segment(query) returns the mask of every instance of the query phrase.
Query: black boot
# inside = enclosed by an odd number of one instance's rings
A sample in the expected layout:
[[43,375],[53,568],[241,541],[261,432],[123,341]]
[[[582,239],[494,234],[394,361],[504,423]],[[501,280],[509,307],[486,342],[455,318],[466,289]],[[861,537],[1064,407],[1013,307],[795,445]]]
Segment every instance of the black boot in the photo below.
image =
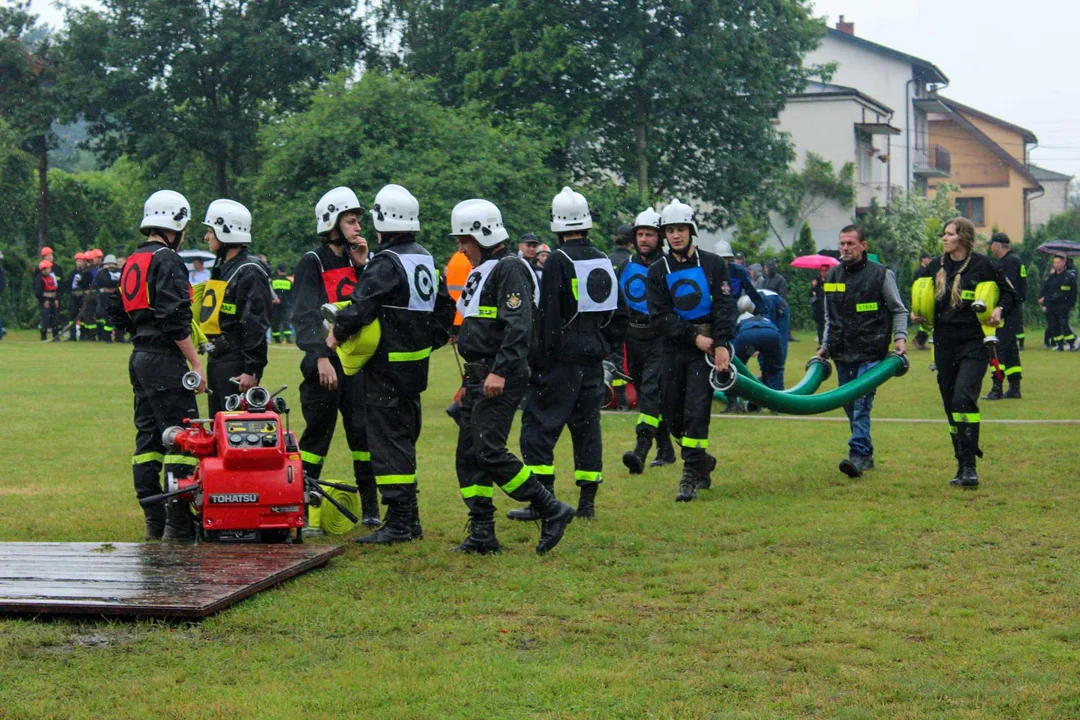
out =
[[361,522],[364,527],[378,527],[382,524],[380,516],[379,499],[377,487],[373,479],[370,479],[363,482],[358,481],[361,504]]
[[388,510],[385,523],[370,535],[355,539],[357,543],[386,545],[412,541],[414,539],[412,528],[414,513],[416,502],[414,489],[410,489],[394,495],[393,499],[387,499]]
[[643,430],[641,425],[637,432],[637,440],[635,449],[624,453],[622,457],[623,464],[626,466],[630,474],[642,474],[644,469],[648,454],[652,444],[652,434]]
[[695,473],[697,480],[697,490],[706,490],[711,488],[711,473],[715,468],[717,464],[717,458],[707,453],[704,457],[695,467]]
[[159,503],[148,508],[143,508],[145,519],[145,541],[151,541],[161,540],[163,535],[166,521],[166,511],[164,505]]
[[[530,505],[523,508],[512,510],[507,512],[507,518],[520,521],[534,521],[542,519],[537,515],[533,506]],[[535,475],[534,473],[533,477],[550,495],[554,496],[554,476],[550,475]]]
[[696,499],[699,479],[698,474],[688,465],[684,463],[683,473],[679,485],[679,491],[676,498],[676,502],[689,502]]
[[554,548],[560,541],[568,526],[575,517],[575,509],[557,499],[534,474],[523,485],[509,495],[514,499],[520,501],[529,501],[534,515],[542,522],[540,539],[535,549],[536,554],[544,554]]
[[1021,384],[1022,376],[1018,374],[1014,375],[1008,376],[1008,381],[1009,387],[1003,397],[1006,399],[1021,399]]
[[486,514],[482,516],[470,518],[467,528],[469,533],[465,540],[460,544],[451,548],[452,551],[457,552],[486,555],[501,552],[501,547],[495,535],[495,523],[492,514]]
[[665,423],[662,421],[655,436],[656,442],[656,455],[654,460],[650,463],[650,467],[660,467],[666,465],[674,464],[676,461],[675,451]]
[[190,503],[185,501],[167,500],[165,510],[166,516],[162,539],[163,543],[179,543],[183,544],[194,543],[196,539],[195,525],[191,510]]
[[950,481],[951,485],[967,489],[978,488],[979,480],[976,468],[976,458],[983,456],[979,446],[979,433],[980,425],[976,423],[957,423],[959,450],[958,460],[959,466],[957,477]]
[[423,531],[420,519],[418,505],[418,501],[413,503],[411,516],[410,531],[412,540],[416,540],[423,539]]
[[1002,390],[1002,382],[995,377],[992,382],[992,388],[989,393],[982,398],[986,400],[998,400],[1003,399],[1004,396]]
[[838,470],[854,480],[862,476],[865,468],[864,458],[851,451],[848,458],[843,460],[839,463]]
[[627,396],[625,385],[622,385],[614,387],[614,393],[616,398],[617,410],[623,412],[628,412],[630,408]]
[[955,427],[950,427],[954,431],[951,435],[952,444],[954,449],[954,457],[957,461],[957,469],[952,480],[950,480],[950,485],[957,485],[961,470],[961,463],[962,447],[958,432],[957,432]]
[[599,486],[599,482],[590,482],[580,486],[580,490],[579,503],[575,515],[580,518],[591,519],[595,519],[595,499]]

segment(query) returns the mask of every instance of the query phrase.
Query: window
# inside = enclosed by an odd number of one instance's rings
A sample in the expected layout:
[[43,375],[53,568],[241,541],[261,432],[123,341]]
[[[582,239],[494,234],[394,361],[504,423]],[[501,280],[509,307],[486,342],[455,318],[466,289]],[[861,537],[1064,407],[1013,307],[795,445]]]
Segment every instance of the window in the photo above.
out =
[[970,220],[976,227],[985,227],[984,197],[976,197],[974,198],[957,198],[956,203],[956,207],[961,216]]

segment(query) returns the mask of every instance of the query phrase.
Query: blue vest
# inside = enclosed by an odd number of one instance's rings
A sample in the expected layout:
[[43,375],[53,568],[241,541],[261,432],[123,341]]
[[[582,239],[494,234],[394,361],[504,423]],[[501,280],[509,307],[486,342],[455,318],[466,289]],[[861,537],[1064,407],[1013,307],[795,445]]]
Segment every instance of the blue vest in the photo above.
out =
[[711,295],[705,273],[700,264],[694,267],[669,272],[666,276],[666,282],[672,297],[674,311],[676,315],[685,320],[692,322],[696,322],[710,315],[712,303]]
[[648,267],[631,261],[627,263],[622,272],[619,281],[625,299],[629,308],[641,314],[649,314],[646,298],[646,280],[648,273]]
[[749,275],[745,268],[733,261],[728,261],[727,266],[729,277],[729,283],[732,293],[732,297],[737,298],[741,295],[744,284],[749,285],[750,281]]

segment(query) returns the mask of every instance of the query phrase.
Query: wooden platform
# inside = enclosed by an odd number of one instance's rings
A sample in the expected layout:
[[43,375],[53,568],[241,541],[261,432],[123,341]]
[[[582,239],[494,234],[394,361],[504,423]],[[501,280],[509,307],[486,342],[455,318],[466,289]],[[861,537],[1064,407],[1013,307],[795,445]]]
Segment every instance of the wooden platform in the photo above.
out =
[[344,546],[310,545],[205,544],[183,545],[148,543],[25,543],[0,543],[0,613],[65,614],[202,618],[287,579],[325,564],[344,551]]

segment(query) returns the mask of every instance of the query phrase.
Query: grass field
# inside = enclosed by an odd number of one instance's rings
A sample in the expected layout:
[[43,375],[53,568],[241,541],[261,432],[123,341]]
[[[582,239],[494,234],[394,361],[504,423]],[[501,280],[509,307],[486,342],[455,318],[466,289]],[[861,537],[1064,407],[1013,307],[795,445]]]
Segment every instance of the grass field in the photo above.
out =
[[[985,424],[981,489],[965,493],[947,487],[955,465],[927,353],[914,353],[912,372],[883,386],[876,399],[875,418],[931,418],[933,423],[876,423],[876,470],[857,482],[838,474],[836,464],[846,453],[846,424],[765,418],[715,419],[710,440],[721,460],[712,489],[690,504],[675,504],[678,470],[669,467],[630,478],[618,458],[632,445],[634,414],[605,415],[605,476],[594,523],[575,522],[556,551],[540,559],[531,552],[539,529],[500,518],[514,503],[498,495],[501,556],[461,557],[447,550],[462,538],[466,516],[453,471],[454,426],[443,412],[457,383],[453,357],[444,349],[433,358],[419,462],[425,540],[405,546],[350,549],[326,569],[307,574],[199,623],[0,619],[0,718],[648,718],[1080,718],[1080,484],[1077,477],[1077,424]],[[125,369],[130,346],[39,344],[35,332],[12,332],[0,345],[0,541],[139,541],[143,523],[130,486],[131,394]],[[1024,354],[1024,401],[982,404],[983,419],[1080,419],[1079,356],[1039,350]],[[274,347],[266,385],[289,384],[288,401],[298,408],[298,350]],[[339,429],[324,478],[348,478],[347,452]],[[791,349],[788,383],[793,385],[813,347],[805,334]],[[569,498],[569,442],[565,437],[558,454],[559,492]]]

